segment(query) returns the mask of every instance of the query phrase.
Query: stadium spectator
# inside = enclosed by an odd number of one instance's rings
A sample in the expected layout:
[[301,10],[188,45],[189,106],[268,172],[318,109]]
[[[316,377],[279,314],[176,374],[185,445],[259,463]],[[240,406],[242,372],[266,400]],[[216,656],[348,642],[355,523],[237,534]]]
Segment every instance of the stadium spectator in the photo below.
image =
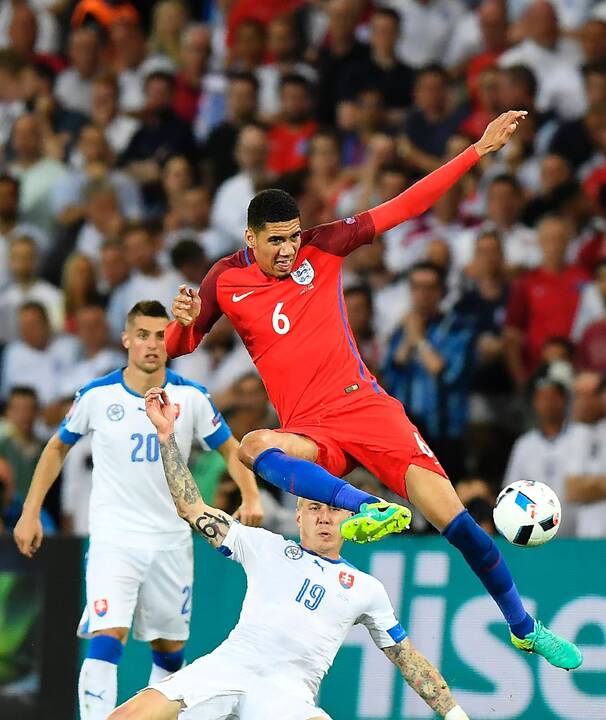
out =
[[143,203],[139,186],[127,173],[115,169],[112,154],[102,129],[93,125],[85,125],[81,131],[77,147],[77,167],[70,170],[56,181],[52,197],[53,208],[59,222],[68,226],[80,221],[84,218],[86,212],[85,201],[85,192],[90,183],[106,182],[114,189],[120,205],[121,213],[125,218],[132,220],[141,219],[143,212]]
[[295,171],[300,169],[307,164],[308,144],[318,127],[316,121],[312,119],[313,102],[312,97],[312,86],[304,77],[290,74],[283,77],[280,82],[280,104],[278,121],[270,127],[267,136],[269,146],[268,165],[269,170],[277,175]]
[[183,278],[174,270],[161,269],[158,259],[158,248],[157,239],[152,229],[143,224],[134,223],[126,226],[121,237],[125,257],[130,270],[129,278],[112,292],[108,307],[108,319],[112,339],[119,341],[124,328],[125,318],[130,308],[140,301],[153,297],[165,305],[169,305],[176,288],[183,282]]
[[377,374],[382,359],[380,346],[374,332],[373,301],[371,289],[364,285],[353,285],[345,289],[344,296],[349,325],[363,361],[373,374]]
[[523,388],[528,377],[537,367],[541,347],[548,338],[554,336],[569,336],[579,301],[581,289],[588,276],[581,267],[566,264],[567,247],[570,241],[570,228],[567,222],[556,216],[543,218],[538,227],[539,240],[543,254],[542,263],[539,268],[526,272],[514,282],[508,304],[505,331],[506,350],[510,371],[517,387]]
[[400,31],[400,39],[398,45],[398,55],[402,61],[415,68],[420,68],[432,63],[440,62],[445,55],[447,56],[453,33],[453,28],[463,19],[466,14],[465,4],[457,0],[438,0],[428,3],[423,0],[380,0],[379,5],[393,8],[400,13],[402,20]]
[[35,427],[39,410],[38,399],[34,390],[27,386],[16,386],[11,389],[8,397],[4,414],[5,422],[3,431],[0,437],[0,457],[8,462],[12,471],[16,493],[23,499],[26,495],[34,470],[43,447],[42,441],[37,435]]
[[100,248],[105,241],[115,239],[119,234],[125,222],[120,206],[119,198],[115,189],[109,180],[101,180],[89,182],[83,192],[84,206],[83,222],[75,226],[73,230],[76,234],[75,249],[89,257],[96,262],[99,257]]
[[478,4],[474,13],[467,13],[457,22],[449,44],[445,64],[449,69],[457,74],[465,74],[467,85],[473,98],[475,90],[475,81],[478,74],[484,69],[495,64],[498,57],[509,47],[507,9],[504,0],[483,0]]
[[101,298],[96,288],[96,269],[94,263],[86,254],[72,253],[66,260],[62,270],[61,287],[65,321],[63,329],[67,332],[76,333],[76,314],[78,310],[92,302],[100,302]]
[[565,156],[575,171],[589,160],[595,151],[597,133],[606,121],[606,106],[594,106],[589,108],[586,114],[581,118],[562,123],[555,133],[549,147],[550,151]]
[[116,76],[112,73],[107,72],[97,75],[93,80],[91,92],[91,108],[90,117],[93,124],[104,132],[106,141],[115,157],[119,156],[124,152],[132,137],[139,127],[139,122],[133,117],[127,115],[120,111],[120,89]]
[[399,61],[396,51],[396,45],[399,34],[401,19],[396,9],[388,7],[379,7],[373,13],[370,20],[369,51],[368,56],[362,58],[343,78],[344,101],[353,102],[362,90],[369,88],[375,88],[381,93],[384,103],[388,110],[388,120],[391,125],[398,126],[404,119],[404,113],[412,102],[414,75],[412,68]]
[[270,122],[275,120],[279,110],[280,96],[280,83],[284,76],[293,74],[301,76],[313,83],[317,80],[317,74],[311,66],[301,60],[303,49],[303,39],[299,25],[294,15],[281,15],[276,17],[269,23],[267,31],[267,48],[271,61],[264,64],[255,72],[259,82],[259,112],[263,121]]
[[162,166],[172,155],[182,155],[192,159],[195,155],[193,138],[190,127],[172,109],[175,83],[174,76],[164,72],[153,72],[146,77],[144,86],[145,104],[140,127],[133,136],[121,159],[122,164],[142,186],[146,203],[152,204],[154,192],[158,190]]
[[22,62],[12,51],[0,51],[0,140],[4,145],[10,137],[15,120],[24,112],[25,108],[22,89],[19,83],[19,79],[23,66]]
[[[565,386],[555,377],[555,364],[546,367],[542,375],[536,377],[532,390],[532,406],[535,416],[535,427],[520,436],[514,444],[503,479],[503,487],[513,482],[530,479],[544,483],[553,489],[560,498],[565,498],[565,469],[567,457],[571,450],[566,423],[568,392]],[[566,507],[562,514],[561,535],[574,535],[577,523]]]
[[210,52],[210,33],[208,27],[200,23],[193,23],[185,27],[181,35],[178,61],[179,71],[175,78],[175,91],[173,101],[173,110],[186,122],[191,124],[195,118],[202,93],[203,84]]
[[58,289],[38,276],[39,256],[35,241],[27,235],[17,235],[11,240],[9,252],[9,265],[12,281],[0,293],[0,340],[6,342],[14,341],[18,335],[18,309],[23,303],[31,301],[42,303],[54,330],[62,330],[64,317],[62,294]]
[[173,67],[170,61],[160,63],[151,57],[146,63],[147,52],[146,39],[143,29],[136,18],[124,16],[117,19],[111,24],[109,34],[113,55],[112,69],[117,75],[120,91],[120,109],[126,113],[138,113],[142,111],[144,106],[144,82],[147,73],[162,66],[165,71],[171,71]]
[[106,298],[123,283],[128,279],[129,272],[129,268],[124,255],[121,242],[117,240],[105,240],[100,248],[98,282],[97,287],[101,296]]
[[387,125],[386,107],[382,95],[378,89],[370,87],[360,91],[355,99],[351,118],[346,117],[345,113],[340,113],[339,128],[342,132],[342,158],[344,166],[349,166],[353,169],[360,168],[373,151],[373,146],[377,137],[387,137],[389,132]]
[[233,43],[229,55],[227,64],[230,70],[252,72],[256,72],[263,62],[266,51],[266,29],[264,24],[252,17],[242,20],[235,29]]
[[55,94],[60,103],[66,108],[89,115],[91,110],[92,82],[93,78],[98,72],[100,68],[102,47],[98,33],[91,28],[83,27],[73,31],[69,37],[69,57],[72,65],[58,75],[55,88]]
[[480,232],[476,240],[474,257],[468,271],[471,281],[470,286],[463,294],[454,309],[457,314],[465,317],[474,328],[477,337],[476,346],[475,371],[472,383],[469,412],[469,447],[470,462],[474,470],[492,482],[497,480],[508,455],[516,426],[515,408],[511,396],[512,385],[506,363],[504,342],[502,334],[509,290],[509,285],[500,236],[495,232]]
[[358,20],[358,10],[352,0],[330,0],[327,6],[328,22],[326,41],[319,50],[316,65],[319,79],[317,90],[317,118],[320,124],[335,125],[337,101],[346,95],[343,89],[343,78],[348,76],[359,62],[368,56],[368,49],[356,39],[355,31]]
[[40,121],[34,114],[24,114],[19,117],[14,124],[11,142],[14,156],[9,166],[10,173],[20,180],[20,216],[26,222],[34,224],[49,235],[55,227],[54,215],[51,200],[51,192],[57,182],[66,172],[64,164],[44,154],[42,128]]
[[194,169],[186,156],[176,155],[167,160],[162,169],[161,183],[162,197],[149,214],[153,217],[158,216],[164,218],[164,227],[169,231],[178,228],[181,223],[181,209],[184,195],[194,184]]
[[482,135],[488,124],[499,115],[502,109],[500,87],[500,74],[497,68],[493,66],[488,66],[480,71],[474,81],[474,91],[475,102],[474,107],[470,115],[464,119],[458,130],[472,141],[477,141]]
[[9,175],[0,175],[0,289],[1,291],[11,278],[9,267],[9,252],[10,234],[17,227],[18,219],[19,195],[19,185],[18,181]]
[[208,258],[214,261],[225,254],[222,235],[210,226],[210,219],[211,197],[209,189],[202,185],[197,185],[184,192],[179,208],[179,227],[166,234],[165,247],[169,249],[175,246],[180,240],[194,237],[196,241],[203,249]]
[[606,17],[595,16],[588,18],[581,29],[580,36],[580,41],[583,53],[583,59],[585,64],[600,63],[606,62]]
[[[23,497],[17,494],[15,487],[13,473],[9,463],[0,456],[0,536],[5,535],[9,536],[11,535],[23,509]],[[40,518],[44,532],[51,535],[55,533],[56,529],[55,524],[48,512],[43,507]]]
[[256,76],[250,73],[241,72],[231,74],[227,85],[225,105],[226,111],[224,119],[212,129],[204,145],[203,151],[205,168],[214,187],[218,187],[227,179],[235,175],[238,171],[238,166],[235,155],[236,144],[240,130],[246,125],[255,121],[257,113],[257,102],[259,86]]
[[69,375],[77,354],[78,343],[74,338],[66,336],[53,337],[47,313],[43,305],[33,301],[27,301],[18,309],[19,338],[8,343],[4,352],[0,397],[6,399],[13,388],[17,386],[29,386],[34,389],[44,412],[59,397],[58,378]]
[[13,7],[12,15],[8,30],[9,42],[9,48],[13,51],[25,62],[42,62],[57,72],[63,69],[64,63],[61,58],[54,53],[41,53],[36,51],[39,25],[38,18],[33,8],[21,3]]
[[586,109],[586,98],[581,74],[578,68],[581,53],[578,44],[569,38],[562,37],[556,12],[552,4],[547,0],[538,0],[529,6],[525,14],[523,26],[524,37],[520,42],[501,55],[498,62],[501,67],[510,67],[514,65],[527,65],[537,77],[538,86],[537,107],[542,111],[553,110],[561,118],[567,120],[576,119],[582,116]]
[[552,152],[542,157],[539,184],[534,195],[525,205],[521,214],[522,221],[526,226],[533,227],[543,216],[559,212],[561,200],[561,189],[570,183],[572,179],[572,171],[567,159],[561,155]]
[[184,3],[179,0],[162,0],[153,5],[153,20],[149,42],[150,50],[154,53],[167,56],[177,65],[180,60],[180,39],[187,21],[187,12]]
[[181,239],[172,249],[170,254],[172,266],[180,273],[187,283],[194,284],[199,284],[210,268],[211,264],[207,258],[201,245],[194,239]]
[[576,377],[574,384],[573,422],[568,430],[570,451],[565,459],[565,490],[559,495],[566,501],[566,511],[576,516],[576,536],[581,537],[606,537],[606,453],[604,443],[604,434],[606,430],[605,409],[601,393],[603,389],[603,375],[594,371],[583,371]]
[[576,363],[578,367],[585,369],[606,372],[606,264],[606,260],[602,260],[596,265],[594,273],[594,281],[583,288],[579,308],[576,315],[572,333],[572,338],[578,343],[577,348]]
[[412,267],[409,276],[411,303],[411,310],[402,320],[401,326],[392,334],[381,375],[386,390],[404,404],[411,419],[419,428],[422,435],[449,469],[449,475],[455,480],[465,475],[465,452],[464,437],[468,416],[468,404],[473,368],[474,338],[473,329],[453,313],[443,314],[439,309],[446,290],[445,277],[442,269],[429,262],[421,262]]
[[449,81],[447,73],[438,65],[430,65],[423,68],[417,73],[414,86],[414,103],[404,122],[403,131],[405,144],[402,145],[405,155],[406,162],[422,173],[430,172],[438,167],[445,152],[447,141],[456,131],[469,111],[463,106],[452,109],[449,99]]
[[124,352],[115,349],[110,343],[109,329],[105,311],[101,305],[89,303],[81,306],[75,312],[75,335],[78,341],[78,353],[68,375],[63,378],[60,383],[59,394],[61,399],[71,399],[77,391],[95,379],[104,375],[118,367],[124,367],[126,358]]
[[[60,38],[60,33],[56,18],[44,7],[39,3],[35,10],[37,27],[36,44],[36,51],[40,53],[54,53],[59,50]],[[20,10],[22,4],[21,0],[8,0],[0,5],[0,48],[5,48],[9,46],[10,40],[10,27],[13,15],[16,11]]]
[[246,226],[246,209],[249,202],[257,191],[269,183],[270,176],[267,168],[268,148],[267,135],[262,127],[255,125],[247,125],[240,130],[236,147],[236,156],[239,172],[225,181],[217,190],[211,214],[211,225],[221,238],[222,256],[234,251],[242,245],[244,230]]

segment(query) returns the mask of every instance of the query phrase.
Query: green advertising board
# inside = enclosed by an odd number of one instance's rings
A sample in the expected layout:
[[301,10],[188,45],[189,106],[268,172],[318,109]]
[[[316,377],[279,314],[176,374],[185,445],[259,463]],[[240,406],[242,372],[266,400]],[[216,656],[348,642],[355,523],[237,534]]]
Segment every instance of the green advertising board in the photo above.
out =
[[[510,644],[499,610],[460,557],[441,537],[388,539],[373,546],[346,546],[344,554],[354,565],[377,576],[386,585],[397,615],[415,643],[439,666],[459,701],[473,720],[606,720],[606,541],[555,540],[541,548],[518,548],[500,543],[529,610],[537,615],[555,631],[579,642],[585,657],[582,669],[571,673],[551,668],[543,659],[519,653]],[[405,685],[395,669],[376,648],[363,628],[354,628],[323,685],[319,704],[336,720],[421,720],[434,716]],[[188,661],[217,647],[236,623],[245,587],[244,570],[198,540],[196,544],[196,576],[191,634],[187,649]],[[149,648],[130,640],[120,668],[120,702],[146,684],[150,666]]]

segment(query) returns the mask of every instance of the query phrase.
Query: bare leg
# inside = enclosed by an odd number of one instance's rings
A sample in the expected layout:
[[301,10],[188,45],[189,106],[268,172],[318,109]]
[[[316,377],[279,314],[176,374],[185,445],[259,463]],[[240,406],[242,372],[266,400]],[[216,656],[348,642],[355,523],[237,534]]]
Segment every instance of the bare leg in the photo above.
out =
[[239,459],[251,470],[256,458],[265,450],[269,448],[279,448],[290,456],[313,462],[318,458],[318,447],[314,441],[304,436],[291,433],[283,433],[265,429],[251,431],[242,439],[239,450]]
[[171,653],[176,652],[182,649],[185,645],[185,641],[180,641],[161,639],[157,639],[150,642],[151,648],[156,651],[164,653]]
[[450,481],[442,476],[436,473],[416,465],[410,465],[405,477],[408,496],[410,500],[433,526],[441,532],[464,508]]
[[146,689],[117,708],[108,716],[107,720],[176,720],[179,712],[183,706],[182,702],[177,700],[171,701],[158,691],[153,689]]

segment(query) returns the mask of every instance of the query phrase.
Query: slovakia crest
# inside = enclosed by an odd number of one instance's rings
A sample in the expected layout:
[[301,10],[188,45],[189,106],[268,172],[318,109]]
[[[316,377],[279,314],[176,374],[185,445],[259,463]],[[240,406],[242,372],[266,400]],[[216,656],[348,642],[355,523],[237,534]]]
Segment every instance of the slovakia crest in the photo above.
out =
[[342,587],[346,589],[349,589],[353,587],[355,579],[354,575],[345,571],[341,571],[339,574],[339,581]]
[[95,613],[99,617],[104,617],[108,610],[108,603],[107,599],[103,598],[94,601],[93,605]]
[[305,259],[296,271],[291,272],[292,279],[299,285],[306,286],[311,284],[315,276],[315,271],[309,260]]
[[293,543],[286,546],[284,550],[285,556],[290,559],[295,560],[302,558],[303,554],[302,548],[298,545]]

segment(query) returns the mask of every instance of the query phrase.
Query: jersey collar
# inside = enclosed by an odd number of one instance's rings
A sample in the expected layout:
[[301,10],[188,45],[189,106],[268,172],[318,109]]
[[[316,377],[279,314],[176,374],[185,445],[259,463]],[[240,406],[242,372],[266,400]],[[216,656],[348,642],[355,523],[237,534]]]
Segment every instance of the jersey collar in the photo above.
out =
[[[124,376],[124,370],[127,368],[121,368],[120,373],[120,382],[125,391],[131,395],[138,398],[143,398],[144,396],[138,393],[133,390],[125,383]],[[161,387],[164,388],[169,381],[169,374],[170,372],[167,368],[165,371],[165,378],[164,382]]]
[[343,558],[341,556],[337,559],[332,559],[318,554],[306,548],[299,543],[298,544],[300,548],[305,552],[309,554],[325,561],[332,564],[345,564],[353,568],[356,567]]

